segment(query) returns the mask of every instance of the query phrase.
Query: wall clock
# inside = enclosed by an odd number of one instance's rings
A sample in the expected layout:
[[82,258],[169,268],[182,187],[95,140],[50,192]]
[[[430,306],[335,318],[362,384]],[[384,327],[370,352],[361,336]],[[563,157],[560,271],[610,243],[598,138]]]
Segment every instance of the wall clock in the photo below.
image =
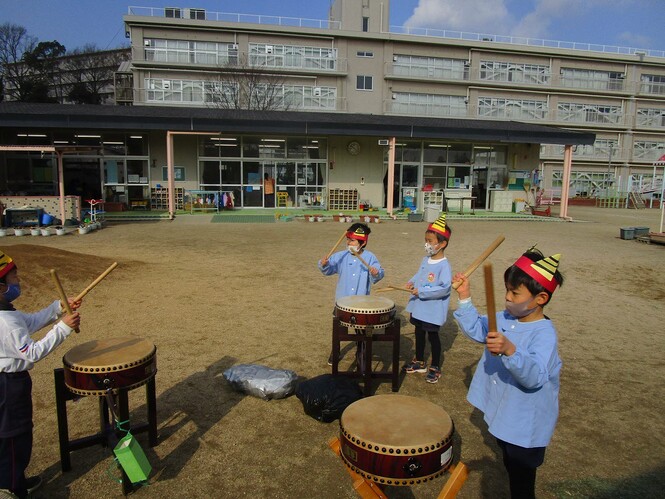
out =
[[360,143],[357,141],[352,141],[347,144],[347,150],[349,154],[354,155],[354,156],[359,154],[360,150]]

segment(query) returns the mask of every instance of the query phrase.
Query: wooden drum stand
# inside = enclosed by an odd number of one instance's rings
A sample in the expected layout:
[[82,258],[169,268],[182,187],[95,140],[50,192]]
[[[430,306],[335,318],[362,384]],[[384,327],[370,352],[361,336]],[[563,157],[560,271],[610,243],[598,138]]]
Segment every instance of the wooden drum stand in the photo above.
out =
[[[352,377],[362,377],[364,384],[364,393],[367,397],[371,392],[371,380],[378,378],[387,378],[392,380],[392,391],[396,393],[399,389],[399,356],[401,323],[399,318],[393,318],[390,323],[386,325],[384,333],[374,334],[374,327],[370,325],[363,329],[353,328],[358,333],[350,333],[347,325],[341,322],[338,317],[333,317],[332,374]],[[339,372],[340,341],[354,341],[364,343],[364,373],[358,365],[356,372]],[[372,344],[377,341],[392,341],[392,369],[388,372],[373,372],[372,367]]]
[[[104,447],[115,447],[118,441],[130,430],[128,392],[144,384],[146,388],[147,421],[131,428],[133,434],[148,431],[150,448],[158,444],[157,428],[155,379],[156,369],[156,348],[148,342],[134,338],[120,338],[118,339],[96,340],[78,346],[69,351],[63,358],[64,368],[54,369],[54,373],[61,468],[63,472],[71,470],[70,452],[98,444]],[[68,422],[66,402],[88,395],[98,396],[100,432],[96,434],[72,440],[69,439]],[[133,486],[123,469],[122,474],[123,495],[133,491]],[[116,421],[123,424],[121,428],[115,425]]]

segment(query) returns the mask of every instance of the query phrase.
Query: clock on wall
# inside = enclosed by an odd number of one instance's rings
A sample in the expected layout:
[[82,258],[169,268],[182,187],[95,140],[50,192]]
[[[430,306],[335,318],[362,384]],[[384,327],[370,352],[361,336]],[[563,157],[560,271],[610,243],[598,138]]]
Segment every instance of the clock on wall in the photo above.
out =
[[357,141],[352,141],[347,144],[347,150],[349,154],[354,155],[354,156],[359,154],[360,150],[360,143]]

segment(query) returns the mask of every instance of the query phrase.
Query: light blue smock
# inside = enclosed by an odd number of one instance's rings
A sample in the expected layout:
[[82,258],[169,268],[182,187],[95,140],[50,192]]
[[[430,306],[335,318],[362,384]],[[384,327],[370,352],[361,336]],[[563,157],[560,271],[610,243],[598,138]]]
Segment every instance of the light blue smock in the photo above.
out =
[[[510,356],[494,356],[486,349],[477,367],[466,398],[470,403],[484,413],[484,419],[491,434],[502,440],[525,448],[544,447],[550,442],[558,417],[558,396],[562,363],[557,352],[557,333],[550,320],[546,319],[530,322],[520,322],[505,310],[497,314],[497,329],[515,345],[516,351]],[[479,315],[471,301],[461,304],[453,314],[464,334],[474,341],[485,344],[488,331],[487,317]]]

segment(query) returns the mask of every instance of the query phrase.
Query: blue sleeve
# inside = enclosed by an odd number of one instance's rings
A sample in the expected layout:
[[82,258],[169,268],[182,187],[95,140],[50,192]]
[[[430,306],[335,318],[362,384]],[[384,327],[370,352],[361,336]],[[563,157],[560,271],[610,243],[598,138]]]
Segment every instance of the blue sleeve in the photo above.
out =
[[486,343],[486,339],[488,331],[488,321],[486,316],[481,316],[471,301],[460,305],[459,305],[458,309],[454,311],[453,315],[465,336],[479,343]]
[[531,340],[526,347],[516,345],[516,351],[510,356],[502,356],[501,360],[506,368],[520,385],[528,389],[537,389],[542,387],[551,378],[550,366],[557,368],[558,364],[552,362],[553,359],[557,357],[557,341],[556,334],[553,329],[548,328],[549,330],[544,329],[531,336]]
[[378,272],[376,276],[370,275],[370,279],[373,285],[380,281],[384,277],[385,273],[378,260],[373,253],[368,263],[371,266],[377,268]]
[[323,275],[332,275],[338,273],[339,265],[342,258],[346,252],[337,252],[330,257],[326,266],[322,265],[319,259],[318,266],[319,270],[321,271]]

